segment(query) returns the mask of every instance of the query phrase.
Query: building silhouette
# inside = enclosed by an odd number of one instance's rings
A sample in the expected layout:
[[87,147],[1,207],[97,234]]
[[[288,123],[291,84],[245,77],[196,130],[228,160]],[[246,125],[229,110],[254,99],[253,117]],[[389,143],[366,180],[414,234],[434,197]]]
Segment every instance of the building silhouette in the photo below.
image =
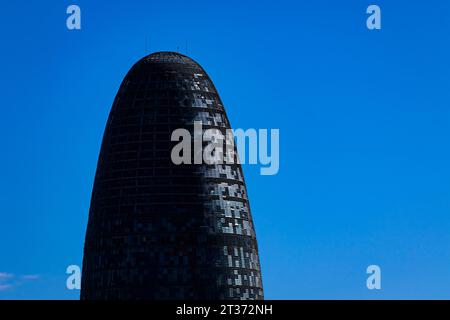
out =
[[220,98],[211,80],[201,66],[187,56],[172,52],[157,52],[143,58],[134,65],[123,80],[112,107],[105,130],[97,167],[93,189],[84,249],[81,299],[263,299],[263,292],[257,244],[241,164],[174,164],[171,159],[171,151],[176,142],[171,142],[171,134],[175,129],[184,128],[192,132],[194,121],[202,121],[203,129],[214,128],[224,131],[231,127]]

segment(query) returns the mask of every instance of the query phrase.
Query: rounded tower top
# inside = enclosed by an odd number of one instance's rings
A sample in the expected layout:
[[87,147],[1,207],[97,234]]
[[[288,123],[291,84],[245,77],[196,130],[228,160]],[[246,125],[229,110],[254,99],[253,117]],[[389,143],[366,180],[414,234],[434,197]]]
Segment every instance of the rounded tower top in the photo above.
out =
[[148,55],[139,60],[137,64],[143,63],[147,64],[148,63],[167,63],[186,64],[197,67],[202,68],[199,64],[191,58],[187,56],[177,52],[165,51],[161,51],[159,52],[155,52]]

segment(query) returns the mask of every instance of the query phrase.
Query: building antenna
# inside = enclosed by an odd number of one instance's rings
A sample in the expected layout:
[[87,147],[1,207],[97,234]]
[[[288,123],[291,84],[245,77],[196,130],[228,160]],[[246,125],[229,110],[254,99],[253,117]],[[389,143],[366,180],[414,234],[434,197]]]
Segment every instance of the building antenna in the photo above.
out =
[[147,54],[148,50],[148,37],[146,33],[145,38],[145,54]]

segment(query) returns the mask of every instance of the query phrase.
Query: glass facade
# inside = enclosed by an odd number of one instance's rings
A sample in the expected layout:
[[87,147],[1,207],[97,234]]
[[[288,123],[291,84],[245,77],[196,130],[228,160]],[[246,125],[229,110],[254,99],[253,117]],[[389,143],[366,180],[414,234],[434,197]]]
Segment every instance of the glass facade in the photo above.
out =
[[81,299],[263,299],[263,292],[257,244],[242,169],[239,164],[173,164],[170,151],[177,142],[171,142],[171,134],[175,129],[184,128],[193,133],[194,121],[202,121],[203,129],[217,129],[224,133],[230,124],[219,96],[210,78],[196,62],[186,56],[171,52],[158,52],[143,58],[134,65],[123,81],[113,104],[104,133],[92,195],[84,252]]

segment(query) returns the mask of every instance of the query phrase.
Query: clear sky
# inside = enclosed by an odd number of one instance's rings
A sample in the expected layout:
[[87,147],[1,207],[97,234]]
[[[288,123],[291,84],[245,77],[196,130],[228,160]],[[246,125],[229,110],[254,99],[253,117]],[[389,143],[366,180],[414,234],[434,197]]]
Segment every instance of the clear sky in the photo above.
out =
[[[446,0],[418,1],[353,0],[277,1],[90,1],[5,1],[0,11],[1,66],[0,87],[1,104],[0,263],[0,298],[77,299],[80,292],[65,289],[65,270],[68,265],[82,263],[83,244],[93,180],[103,131],[112,102],[123,78],[134,62],[153,51],[186,51],[205,68],[215,83],[234,128],[280,128],[280,172],[274,176],[260,176],[258,166],[246,165],[244,169],[259,244],[265,294],[268,299],[335,298],[450,298],[450,43],[450,2]],[[382,30],[372,32],[366,28],[366,7],[371,4],[380,5],[382,12]],[[66,7],[71,4],[80,5],[82,14],[82,31],[69,31],[66,27]],[[382,268],[382,290],[376,291],[366,289],[366,266],[376,264]]]

